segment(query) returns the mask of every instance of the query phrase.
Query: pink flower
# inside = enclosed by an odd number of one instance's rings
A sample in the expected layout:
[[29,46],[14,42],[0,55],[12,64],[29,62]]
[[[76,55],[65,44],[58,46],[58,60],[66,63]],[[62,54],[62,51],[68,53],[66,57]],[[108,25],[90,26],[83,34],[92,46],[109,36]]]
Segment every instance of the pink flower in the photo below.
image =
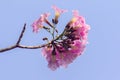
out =
[[[43,46],[42,53],[43,55],[46,59],[48,63],[48,67],[52,70],[56,70],[57,68],[62,67],[60,66],[66,67],[71,63],[79,56],[82,54],[86,46],[87,42],[88,31],[90,30],[90,26],[87,24],[86,23],[84,17],[80,16],[78,11],[77,10],[73,10],[73,17],[69,23],[67,24],[65,29],[61,35],[55,39],[51,41],[52,42],[48,44],[50,45],[48,45],[44,47]],[[43,27],[43,24],[44,22],[51,26],[53,28],[55,27],[53,26],[49,23],[47,19],[49,15],[50,14],[44,14],[42,15],[41,15],[40,19],[39,19],[33,23],[33,31],[38,32],[36,31],[40,30],[38,29]],[[58,18],[62,13],[66,12],[66,10],[60,9],[55,6],[52,6],[52,7],[55,11],[55,17],[52,22],[54,23],[52,24],[57,24],[58,22]]]
[[68,50],[69,51],[65,51],[67,52],[61,53],[61,55],[59,61],[60,66],[66,67],[75,60],[78,56],[77,54],[73,53],[72,52]]
[[65,51],[66,52],[61,53],[62,58],[59,60],[59,64],[62,66],[66,67],[71,63],[79,56],[81,55],[85,47],[85,45],[82,45],[80,41],[78,40],[77,40],[73,42],[75,43],[73,44],[72,44],[70,49]]
[[59,53],[56,51],[57,52],[56,55],[53,55],[53,49],[51,48],[50,50],[48,47],[44,47],[43,50],[43,52],[42,52],[44,56],[48,62],[48,67],[52,70],[54,71],[55,70],[60,67],[59,61],[61,61],[58,59],[59,55],[58,57]]
[[[53,71],[57,69],[60,65],[58,62],[56,55],[51,54],[53,53],[53,47],[45,47],[42,49],[42,53],[44,57],[45,57],[48,62],[48,66],[52,71],[53,69]],[[58,53],[57,52],[57,54],[58,54]]]
[[[48,67],[52,70],[54,71],[55,70],[59,67],[60,67],[59,62],[58,64],[58,60],[55,59],[54,61],[53,58],[51,58],[48,62]],[[56,56],[52,56],[50,57],[55,57]]]
[[71,11],[73,12],[73,16],[75,17],[79,17],[79,12],[80,11],[76,10]]
[[[73,30],[75,30],[72,34],[76,35],[76,36],[80,36],[81,40],[83,40],[84,42],[87,42],[87,35],[89,30],[90,30],[90,26],[88,24],[87,25],[84,18],[85,18],[79,15],[79,12],[77,10],[73,10],[73,19],[71,21],[70,25],[73,28]],[[83,40],[84,39],[84,40]]]
[[81,55],[84,50],[84,49],[86,45],[87,44],[83,44],[83,42],[79,40],[75,40],[74,43],[71,48],[70,52],[74,54],[77,54],[78,56]]
[[33,28],[33,32],[39,32],[37,31],[41,28],[43,28],[43,23],[46,22],[47,23],[48,22],[47,19],[50,14],[51,13],[45,13],[41,15],[39,19],[34,22],[33,22],[32,26]]
[[[45,47],[43,48],[43,52],[42,52],[48,62],[48,66],[51,70],[55,70],[61,66],[66,67],[71,63],[80,55],[81,55],[85,47],[85,44],[82,44],[82,42],[78,40],[76,40],[71,44],[70,45],[71,47],[66,50],[65,47],[58,44],[54,45],[56,46],[54,51],[53,47]],[[56,54],[53,54],[54,53]]]
[[42,51],[43,56],[46,57],[49,55],[51,55],[52,51],[53,50],[51,46],[47,46],[43,48]]
[[81,38],[85,40],[87,39],[88,31],[90,30],[90,26],[86,24],[87,25],[82,26],[80,32]]
[[58,22],[58,19],[61,14],[65,12],[67,12],[67,10],[61,9],[57,7],[55,5],[51,7],[55,10],[55,22]]
[[81,27],[84,23],[85,25],[85,21],[84,17],[80,16],[78,11],[77,10],[73,10],[73,17],[71,21],[71,26],[75,26],[76,28],[76,26]]

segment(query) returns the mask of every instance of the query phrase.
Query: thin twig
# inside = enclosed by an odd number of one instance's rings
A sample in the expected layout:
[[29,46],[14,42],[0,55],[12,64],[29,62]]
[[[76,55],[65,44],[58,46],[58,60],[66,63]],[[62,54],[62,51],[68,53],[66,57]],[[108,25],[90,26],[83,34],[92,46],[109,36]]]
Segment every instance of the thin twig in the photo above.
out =
[[0,49],[0,53],[3,52],[11,50],[17,48],[30,49],[36,49],[44,47],[47,45],[52,44],[50,43],[36,46],[29,46],[21,45],[20,43],[22,39],[22,38],[24,35],[24,34],[26,27],[26,23],[25,23],[22,30],[20,35],[16,44],[12,46],[6,48]]
[[16,44],[12,46],[6,48],[0,49],[0,52],[4,52],[10,50],[17,48],[22,38],[26,28],[26,23],[25,23],[22,30],[20,35]]
[[28,49],[36,49],[44,47],[49,44],[44,44],[42,45],[34,46],[30,46],[20,45],[16,46],[19,48]]
[[16,44],[19,45],[20,42],[22,38],[26,28],[26,22],[23,27],[23,30],[22,30],[18,40]]
[[3,52],[11,50],[17,47],[15,46],[17,45],[15,45],[2,49],[0,49],[0,53]]

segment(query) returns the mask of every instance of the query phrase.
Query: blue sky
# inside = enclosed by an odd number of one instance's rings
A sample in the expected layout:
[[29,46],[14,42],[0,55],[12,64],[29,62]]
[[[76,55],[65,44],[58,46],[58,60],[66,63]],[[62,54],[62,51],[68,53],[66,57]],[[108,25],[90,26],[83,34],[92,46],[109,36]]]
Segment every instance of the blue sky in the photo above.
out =
[[22,29],[24,23],[26,22],[27,24],[27,28],[21,44],[30,45],[34,45],[41,44],[43,43],[41,39],[43,35],[48,36],[48,34],[45,34],[44,31],[41,31],[37,34],[33,33],[32,30],[31,26],[30,26],[35,19],[39,18],[40,14],[46,12],[51,12],[51,14],[54,14],[54,10],[53,12],[51,8],[52,5],[56,5],[61,8],[66,9],[68,9],[69,13],[63,14],[60,18],[61,23],[59,24],[58,29],[63,29],[65,24],[70,19],[72,15],[71,10],[75,9],[79,10],[80,14],[86,18],[86,22],[91,26],[91,30],[89,32],[89,43],[84,54],[79,57],[71,64],[65,69],[66,68],[61,68],[55,71],[51,71],[47,66],[47,62],[43,56],[41,54],[41,50],[39,49],[34,50],[22,49],[16,49],[6,52],[0,54],[0,80],[120,80],[120,56],[120,47],[119,49],[120,42],[120,38],[119,33],[120,35],[120,29],[119,25],[120,21],[120,4],[119,6],[120,1],[118,0],[70,0],[18,0],[0,0],[0,48],[3,48],[11,45],[15,43]]

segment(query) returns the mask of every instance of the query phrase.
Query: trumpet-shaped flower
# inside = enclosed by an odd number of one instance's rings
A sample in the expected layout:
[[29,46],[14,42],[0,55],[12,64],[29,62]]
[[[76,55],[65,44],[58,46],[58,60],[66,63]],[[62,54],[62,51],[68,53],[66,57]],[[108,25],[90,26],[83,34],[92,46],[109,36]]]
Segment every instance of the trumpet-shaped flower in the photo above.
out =
[[47,19],[50,14],[51,13],[45,13],[41,15],[39,19],[34,22],[33,22],[32,26],[33,28],[33,32],[38,32],[38,31],[41,27],[42,29],[44,25],[43,24],[44,22],[48,23]]
[[[78,11],[77,10],[73,10],[73,18],[69,21],[64,30],[60,35],[56,36],[57,30],[55,34],[55,32],[58,21],[59,16],[63,13],[67,11],[65,10],[57,8],[59,7],[53,6],[52,7],[55,11],[55,17],[56,18],[52,19],[52,25],[47,19],[50,14],[49,13],[45,13],[41,15],[39,19],[35,21],[32,25],[33,29],[33,32],[38,32],[39,29],[44,27],[44,29],[45,29],[52,35],[53,39],[54,40],[49,41],[47,37],[47,39],[49,43],[45,46],[43,47],[42,52],[43,55],[46,59],[48,63],[48,67],[52,70],[56,70],[57,68],[62,67],[60,66],[66,67],[71,63],[79,56],[82,54],[86,46],[87,42],[88,31],[90,30],[90,27],[87,23],[86,25],[85,18],[81,16],[80,16]],[[43,23],[47,23],[51,28],[49,28],[43,25]]]
[[51,70],[55,70],[61,66],[66,67],[71,63],[80,55],[81,55],[84,50],[85,46],[85,44],[84,44],[80,41],[79,40],[75,40],[72,44],[68,45],[71,46],[67,49],[65,49],[65,46],[55,45],[56,46],[55,51],[55,55],[53,55],[53,48],[51,48],[47,47],[43,48],[43,54],[46,58],[48,62],[48,66]]
[[63,13],[66,12],[67,12],[67,10],[61,9],[57,7],[55,5],[51,7],[55,10],[55,20],[54,18],[55,22],[56,24],[58,21],[59,16]]

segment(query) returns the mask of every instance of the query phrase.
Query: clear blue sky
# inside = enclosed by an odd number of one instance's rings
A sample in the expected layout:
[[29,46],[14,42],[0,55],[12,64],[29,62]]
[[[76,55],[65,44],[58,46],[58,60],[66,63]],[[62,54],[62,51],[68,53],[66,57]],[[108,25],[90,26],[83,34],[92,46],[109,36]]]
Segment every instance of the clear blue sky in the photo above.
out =
[[[41,55],[41,51],[40,49],[32,50],[20,49],[16,49],[0,54],[0,80],[120,80],[120,35],[119,37],[120,31],[120,0],[0,0],[0,48],[3,48],[11,45],[15,43],[25,22],[27,23],[27,28],[21,44],[32,45],[42,44],[41,38],[45,35],[47,36],[47,34],[44,34],[44,31],[39,32],[38,34],[32,33],[32,29],[30,25],[31,25],[33,21],[39,17],[41,13],[45,12],[49,12],[54,13],[50,7],[54,4],[61,8],[68,9],[70,12],[74,9],[78,9],[81,15],[83,15],[86,19],[87,23],[91,25],[91,29],[89,33],[89,46],[88,44],[86,50],[83,55],[79,57],[71,64],[65,69],[66,68],[61,68],[55,71],[51,71],[47,66],[47,62],[43,56]],[[60,20],[62,23],[59,27],[65,28],[64,27],[65,23],[71,18],[72,13],[69,12],[61,16]]]

